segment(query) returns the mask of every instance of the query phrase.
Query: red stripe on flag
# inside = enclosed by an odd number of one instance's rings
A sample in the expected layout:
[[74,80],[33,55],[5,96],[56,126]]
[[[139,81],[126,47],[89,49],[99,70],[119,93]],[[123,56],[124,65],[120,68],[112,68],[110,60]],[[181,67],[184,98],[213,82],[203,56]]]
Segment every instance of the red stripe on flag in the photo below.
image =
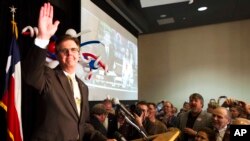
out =
[[22,129],[21,110],[21,73],[20,58],[20,54],[18,46],[16,40],[16,39],[13,35],[11,44],[8,58],[6,68],[6,72],[5,89],[4,94],[0,102],[0,106],[6,111],[6,117],[7,129],[6,129],[8,134],[7,139],[7,141],[22,141],[23,139]]
[[3,104],[7,107],[7,121],[8,133],[9,135],[7,141],[22,141],[22,139],[20,133],[20,125],[18,116],[17,111],[15,105],[15,80],[12,76],[9,80],[9,86],[7,90],[5,92],[2,100]]

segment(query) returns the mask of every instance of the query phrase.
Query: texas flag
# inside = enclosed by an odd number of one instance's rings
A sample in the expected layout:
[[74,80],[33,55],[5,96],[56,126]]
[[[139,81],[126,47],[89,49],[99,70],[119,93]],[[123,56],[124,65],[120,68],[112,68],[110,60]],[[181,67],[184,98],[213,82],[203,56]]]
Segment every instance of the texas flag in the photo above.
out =
[[6,66],[6,71],[5,86],[4,93],[1,99],[0,100],[0,107],[3,108],[6,113],[7,133],[8,133],[7,137],[7,141],[22,141],[23,139],[22,129],[21,110],[21,74],[20,55],[19,48],[17,44],[17,29],[16,24],[13,20],[12,22],[13,26],[13,35],[9,51],[9,53]]

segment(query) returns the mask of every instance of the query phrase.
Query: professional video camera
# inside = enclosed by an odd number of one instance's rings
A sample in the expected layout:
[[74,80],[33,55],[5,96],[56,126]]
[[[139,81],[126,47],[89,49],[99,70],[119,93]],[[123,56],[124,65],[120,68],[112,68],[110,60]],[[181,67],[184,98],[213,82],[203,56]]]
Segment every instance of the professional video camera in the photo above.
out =
[[[208,107],[210,107],[215,108],[220,106],[225,107],[237,106],[241,106],[241,107],[245,106],[246,103],[242,101],[230,98],[227,98],[227,96],[220,96],[217,101],[214,99],[210,99],[209,104],[208,102]],[[225,99],[225,100],[221,105],[220,103],[221,99]]]
[[227,97],[225,96],[220,96],[217,100],[217,101],[214,99],[210,99],[209,104],[208,102],[208,107],[210,107],[215,108],[220,106],[220,103],[221,99],[227,99]]

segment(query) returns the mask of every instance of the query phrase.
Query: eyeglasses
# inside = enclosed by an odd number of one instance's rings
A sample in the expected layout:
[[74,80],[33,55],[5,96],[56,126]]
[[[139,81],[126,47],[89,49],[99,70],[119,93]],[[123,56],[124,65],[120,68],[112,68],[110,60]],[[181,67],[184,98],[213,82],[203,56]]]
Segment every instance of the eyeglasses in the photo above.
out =
[[75,53],[79,52],[79,48],[74,47],[72,48],[67,48],[59,49],[59,53],[61,53],[66,54],[70,51],[74,53]]

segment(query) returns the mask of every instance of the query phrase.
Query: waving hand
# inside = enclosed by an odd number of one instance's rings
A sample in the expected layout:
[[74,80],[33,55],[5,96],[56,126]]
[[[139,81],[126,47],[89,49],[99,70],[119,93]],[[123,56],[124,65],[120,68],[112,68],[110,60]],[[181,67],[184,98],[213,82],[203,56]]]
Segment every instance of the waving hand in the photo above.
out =
[[53,16],[54,14],[53,7],[50,3],[46,3],[41,7],[38,21],[38,32],[39,30],[37,37],[40,39],[47,40],[51,39],[49,38],[54,35],[58,28],[58,26],[60,22],[59,21],[55,21],[53,24]]

